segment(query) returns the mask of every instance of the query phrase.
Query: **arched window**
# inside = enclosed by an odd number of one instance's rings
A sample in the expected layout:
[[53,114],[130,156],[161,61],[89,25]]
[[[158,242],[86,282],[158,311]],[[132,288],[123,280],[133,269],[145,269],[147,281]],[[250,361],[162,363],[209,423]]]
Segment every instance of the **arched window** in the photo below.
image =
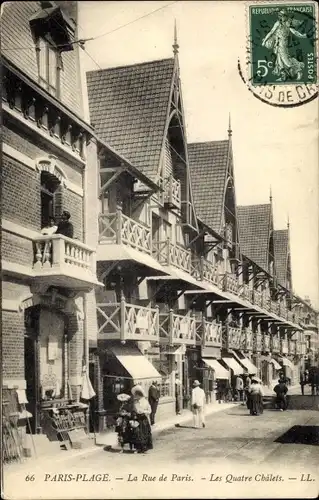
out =
[[56,204],[55,203],[55,193],[60,185],[60,181],[53,175],[46,171],[42,171],[41,174],[41,226],[44,227],[48,224],[50,217],[55,217]]

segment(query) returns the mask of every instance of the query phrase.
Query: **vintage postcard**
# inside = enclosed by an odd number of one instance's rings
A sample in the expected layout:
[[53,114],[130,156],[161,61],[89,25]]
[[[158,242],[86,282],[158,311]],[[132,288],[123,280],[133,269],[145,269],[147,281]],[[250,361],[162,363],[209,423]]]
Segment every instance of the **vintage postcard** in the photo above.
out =
[[2,105],[2,393],[2,495],[7,500],[19,499],[316,498],[319,492],[319,310],[318,31],[318,4],[314,1],[168,1],[45,1],[5,2],[1,5]]

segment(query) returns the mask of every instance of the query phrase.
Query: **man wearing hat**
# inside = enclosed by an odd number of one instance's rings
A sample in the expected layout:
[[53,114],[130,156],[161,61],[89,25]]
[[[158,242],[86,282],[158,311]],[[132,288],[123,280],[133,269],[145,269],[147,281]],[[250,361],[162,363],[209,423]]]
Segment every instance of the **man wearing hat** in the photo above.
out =
[[74,233],[73,225],[70,221],[71,216],[69,212],[64,210],[61,216],[61,220],[58,225],[56,232],[56,234],[61,234],[67,237],[72,238]]
[[196,379],[193,384],[191,404],[194,418],[194,428],[200,428],[205,427],[204,409],[205,401],[205,394],[204,390],[200,386],[200,382]]

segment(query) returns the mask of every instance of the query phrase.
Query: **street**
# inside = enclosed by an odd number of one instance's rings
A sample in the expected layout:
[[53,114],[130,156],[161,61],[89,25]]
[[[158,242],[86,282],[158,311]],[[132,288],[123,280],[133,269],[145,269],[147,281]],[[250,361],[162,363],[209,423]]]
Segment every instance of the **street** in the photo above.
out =
[[[213,485],[219,494],[236,497],[240,490],[244,496],[253,496],[260,487],[266,488],[270,497],[281,488],[287,488],[298,496],[306,498],[318,492],[319,434],[319,412],[312,410],[288,410],[284,412],[273,410],[267,410],[259,417],[250,416],[245,406],[240,405],[211,415],[206,420],[206,427],[202,429],[193,429],[191,421],[186,425],[164,431],[154,438],[154,449],[145,455],[137,455],[127,451],[121,454],[118,449],[103,447],[98,451],[49,468],[35,475],[43,496],[50,490],[51,498],[71,498],[77,490],[77,496],[106,498],[131,497],[138,494],[142,498],[168,494],[167,484],[154,481],[161,474],[166,474],[171,483],[169,492],[173,497],[175,489],[177,497],[185,487],[185,492],[196,492],[195,483],[201,481],[203,495],[207,497],[207,492],[203,485]],[[31,491],[35,484],[26,483],[25,498],[32,498]],[[250,476],[255,480],[247,489],[247,482]],[[287,489],[283,489],[282,497],[287,495]],[[10,489],[15,485],[10,484]]]

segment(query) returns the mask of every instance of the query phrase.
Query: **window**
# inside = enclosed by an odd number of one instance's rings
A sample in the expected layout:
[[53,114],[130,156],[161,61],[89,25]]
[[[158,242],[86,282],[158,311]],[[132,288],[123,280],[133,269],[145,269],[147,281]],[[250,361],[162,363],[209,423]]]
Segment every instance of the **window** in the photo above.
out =
[[60,184],[57,178],[47,172],[42,172],[41,175],[41,227],[45,227],[49,222],[50,217],[54,217],[55,208],[54,205],[54,194],[56,190]]
[[38,59],[39,81],[40,85],[46,89],[49,93],[57,97],[59,96],[59,55],[57,51],[46,39],[40,38],[38,44]]

